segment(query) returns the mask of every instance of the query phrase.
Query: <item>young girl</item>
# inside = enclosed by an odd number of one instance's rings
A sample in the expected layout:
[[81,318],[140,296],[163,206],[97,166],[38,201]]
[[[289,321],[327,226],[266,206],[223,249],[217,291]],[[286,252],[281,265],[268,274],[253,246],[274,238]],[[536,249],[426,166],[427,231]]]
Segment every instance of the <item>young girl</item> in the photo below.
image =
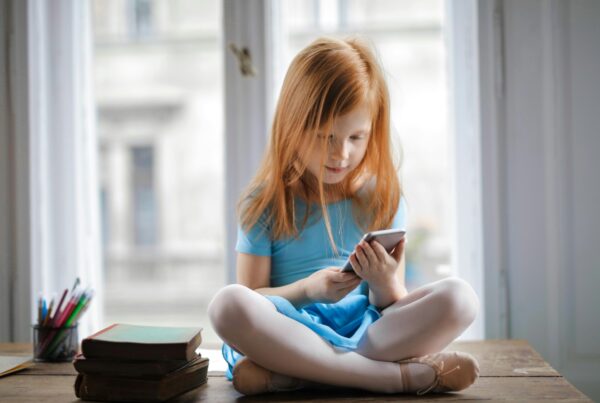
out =
[[[209,306],[209,316],[215,330],[224,341],[223,354],[229,365],[228,377],[239,392],[249,395],[271,391],[290,390],[308,386],[334,385],[388,393],[421,393],[460,390],[472,384],[478,376],[478,364],[471,355],[454,352],[439,352],[462,333],[473,321],[478,307],[477,297],[468,283],[455,278],[438,281],[408,293],[405,287],[404,240],[389,255],[378,242],[359,242],[363,232],[388,228],[405,228],[406,210],[392,153],[388,93],[381,69],[368,46],[356,39],[342,40],[322,38],[315,41],[296,56],[287,72],[275,114],[269,146],[260,169],[241,200],[237,250],[237,284],[227,286],[218,292]],[[355,272],[341,272],[340,268],[349,257]]]

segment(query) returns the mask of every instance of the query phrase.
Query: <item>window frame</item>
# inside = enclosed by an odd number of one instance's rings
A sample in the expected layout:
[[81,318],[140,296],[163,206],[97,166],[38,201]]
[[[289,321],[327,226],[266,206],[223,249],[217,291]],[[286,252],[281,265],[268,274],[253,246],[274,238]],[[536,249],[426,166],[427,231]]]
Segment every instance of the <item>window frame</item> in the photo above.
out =
[[509,298],[507,263],[506,229],[504,224],[508,215],[503,199],[506,179],[500,166],[506,150],[503,137],[504,95],[504,53],[503,34],[504,26],[502,1],[448,0],[446,4],[446,36],[449,58],[450,100],[450,121],[454,147],[452,152],[455,183],[453,184],[454,196],[454,257],[453,264],[459,277],[463,278],[471,284],[480,298],[480,310],[475,322],[461,337],[467,339],[506,338],[510,335]]
[[[225,74],[225,124],[225,223],[226,227],[225,254],[226,279],[228,283],[236,283],[236,253],[235,248],[237,236],[237,202],[259,166],[266,148],[275,99],[274,92],[279,75],[274,62],[281,53],[280,27],[279,20],[280,9],[277,0],[247,0],[242,2],[234,0],[223,0],[223,21],[224,37],[223,41]],[[255,76],[250,77],[241,75],[237,59],[229,47],[231,43],[240,49],[244,47],[249,48],[252,64],[256,72]]]

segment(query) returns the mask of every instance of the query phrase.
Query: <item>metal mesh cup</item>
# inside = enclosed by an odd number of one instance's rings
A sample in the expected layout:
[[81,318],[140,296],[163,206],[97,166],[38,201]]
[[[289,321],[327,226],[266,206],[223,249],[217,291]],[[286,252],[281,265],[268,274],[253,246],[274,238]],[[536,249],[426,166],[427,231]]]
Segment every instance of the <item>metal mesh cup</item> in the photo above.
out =
[[60,362],[71,361],[77,353],[78,349],[78,337],[77,324],[72,326],[56,328],[47,326],[33,325],[33,337],[34,361],[43,361]]

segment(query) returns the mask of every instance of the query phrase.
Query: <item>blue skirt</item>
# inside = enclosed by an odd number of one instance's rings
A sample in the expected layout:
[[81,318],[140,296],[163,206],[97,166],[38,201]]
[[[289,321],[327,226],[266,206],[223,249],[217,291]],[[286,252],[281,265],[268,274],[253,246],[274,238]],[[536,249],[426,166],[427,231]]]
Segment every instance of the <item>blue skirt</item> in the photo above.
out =
[[[266,296],[275,306],[279,312],[305,325],[331,344],[340,349],[350,351],[356,349],[357,345],[369,326],[381,317],[379,310],[369,303],[367,283],[363,283],[341,300],[334,304],[314,303],[297,310],[287,299],[277,296]],[[222,348],[222,354],[228,364],[227,379],[232,380],[232,371],[235,363],[244,356],[225,343]]]

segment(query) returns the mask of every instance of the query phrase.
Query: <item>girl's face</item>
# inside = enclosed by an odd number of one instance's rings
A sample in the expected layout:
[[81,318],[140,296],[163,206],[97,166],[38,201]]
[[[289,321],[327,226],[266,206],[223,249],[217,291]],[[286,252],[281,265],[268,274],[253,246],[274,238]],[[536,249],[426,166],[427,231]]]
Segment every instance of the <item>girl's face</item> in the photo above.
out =
[[326,138],[328,142],[328,151],[324,162],[322,158],[321,149],[321,142],[317,141],[307,158],[307,168],[315,177],[319,177],[323,163],[325,168],[323,179],[324,184],[335,184],[340,182],[353,170],[360,164],[366,152],[371,130],[372,118],[368,103],[363,103],[348,113],[338,117],[333,121],[333,133],[318,133],[320,139]]

